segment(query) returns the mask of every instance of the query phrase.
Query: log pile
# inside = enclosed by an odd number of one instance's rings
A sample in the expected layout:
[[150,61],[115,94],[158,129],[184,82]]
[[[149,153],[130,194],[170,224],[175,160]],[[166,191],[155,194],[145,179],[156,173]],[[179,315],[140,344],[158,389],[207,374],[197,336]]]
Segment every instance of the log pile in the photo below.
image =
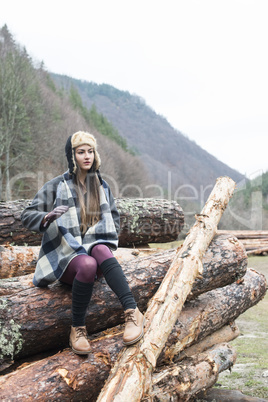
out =
[[[18,277],[1,280],[0,285],[0,295],[6,307],[0,311],[0,318],[5,324],[6,343],[8,347],[7,352],[3,347],[0,363],[6,363],[16,359],[39,353],[54,348],[55,343],[59,348],[68,345],[68,334],[70,325],[71,295],[70,288],[58,283],[51,286],[47,289],[35,288],[32,283],[32,275]],[[192,289],[192,294],[188,295],[188,300],[195,298],[200,294],[219,287],[225,286],[243,277],[247,270],[246,256],[243,248],[239,242],[224,236],[215,238],[203,259],[204,274],[202,279],[197,279]],[[146,257],[141,257],[129,254],[129,261],[122,264],[125,274],[134,294],[139,302],[139,307],[144,311],[150,299],[154,295],[163,279],[176,253],[175,249],[152,254]],[[122,310],[117,298],[108,287],[103,278],[95,283],[91,306],[87,312],[88,333],[100,331],[117,325],[123,322]],[[18,328],[17,337],[14,337],[14,322]],[[124,255],[131,250],[122,250]]]
[[218,230],[217,234],[229,234],[234,236],[241,241],[245,248],[248,255],[267,255],[268,251],[268,230],[240,230],[242,231],[236,230],[231,231],[223,230]]
[[[147,315],[153,300],[157,297],[157,303],[161,305],[167,300],[171,305],[177,297],[169,299],[171,292],[162,291],[167,278],[174,279],[174,274],[170,270],[176,260],[192,259],[192,265],[197,267],[197,272],[187,290],[181,289],[180,293],[184,295],[184,300],[161,348],[159,342],[152,346],[158,349],[154,367],[150,372],[149,386],[139,399],[131,399],[129,394],[121,394],[121,400],[165,401],[170,400],[187,401],[201,391],[212,387],[221,371],[231,368],[236,358],[236,351],[227,343],[240,334],[235,322],[236,318],[263,298],[267,286],[264,276],[247,267],[247,257],[243,244],[232,234],[215,235],[204,211],[197,217],[196,230],[202,244],[208,230],[212,239],[204,249],[199,265],[193,257],[194,244],[193,237],[179,249],[165,250],[142,248],[119,248],[115,254],[121,263],[141,311],[147,311],[146,335],[149,325],[155,317]],[[0,387],[2,400],[67,400],[77,401],[116,400],[116,393],[112,399],[101,397],[105,382],[107,387],[118,363],[124,354],[131,351],[127,365],[131,365],[133,356],[139,356],[141,346],[146,344],[146,338],[133,347],[125,348],[122,343],[123,319],[121,306],[102,278],[96,281],[92,300],[87,313],[86,323],[93,351],[87,356],[76,356],[68,346],[68,340],[71,315],[71,294],[70,287],[57,283],[43,289],[32,286],[32,274],[39,250],[38,246],[10,246],[3,242],[1,247],[0,270],[2,277],[0,281]],[[162,325],[169,313],[165,310],[162,320],[154,324],[151,331],[155,333]],[[186,288],[187,278],[175,280]],[[222,210],[223,206],[214,198],[212,202]],[[149,362],[154,359],[145,350],[143,359],[148,356]],[[134,246],[142,245],[143,241],[133,242]]]

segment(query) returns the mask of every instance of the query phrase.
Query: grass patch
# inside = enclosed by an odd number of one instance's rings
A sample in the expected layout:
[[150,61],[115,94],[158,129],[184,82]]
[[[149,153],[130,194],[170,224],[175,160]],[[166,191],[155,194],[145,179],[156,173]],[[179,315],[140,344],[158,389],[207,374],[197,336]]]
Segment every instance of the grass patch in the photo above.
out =
[[[268,372],[268,321],[267,317],[268,305],[268,294],[266,293],[265,297],[256,305],[248,310],[237,318],[236,322],[240,330],[241,335],[236,339],[230,343],[237,352],[237,359],[231,373],[227,371],[221,373],[217,383],[222,387],[229,389],[238,389],[246,395],[262,398],[268,398],[268,377],[263,376],[264,372]],[[265,275],[268,281],[268,256],[259,257],[253,256],[249,257],[248,266]]]

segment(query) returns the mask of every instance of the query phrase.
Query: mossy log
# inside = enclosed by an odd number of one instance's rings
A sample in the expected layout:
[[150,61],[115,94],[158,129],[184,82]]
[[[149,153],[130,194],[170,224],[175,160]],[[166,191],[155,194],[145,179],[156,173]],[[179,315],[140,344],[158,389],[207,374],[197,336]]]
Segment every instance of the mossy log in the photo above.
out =
[[202,353],[195,355],[191,358],[188,358],[179,364],[174,364],[170,366],[157,368],[152,377],[152,389],[149,393],[149,398],[143,398],[142,401],[150,400],[159,402],[174,401],[187,402],[202,390],[206,389],[214,385],[217,380],[219,373],[225,370],[232,368],[236,360],[236,352],[231,346],[226,343],[216,345],[212,348]]
[[[14,396],[21,396],[24,401],[33,398],[37,401],[48,400],[61,400],[64,394],[65,400],[84,400],[95,401],[120,351],[124,350],[122,339],[123,330],[121,326],[111,329],[101,334],[91,336],[92,351],[86,356],[82,357],[75,354],[68,348],[54,355],[32,363],[23,365],[15,371],[0,377],[0,383],[1,395],[5,401]],[[266,285],[265,276],[249,269],[243,280],[209,292],[200,296],[196,300],[186,303],[162,353],[157,362],[157,367],[181,361],[181,356],[187,355],[187,347],[201,343],[208,345],[207,337],[234,320],[246,310],[256,304],[265,295]],[[231,329],[236,337],[237,329],[235,325],[231,323]],[[215,341],[221,339],[216,336]],[[198,351],[203,351],[200,346]],[[229,334],[227,339],[231,339]]]
[[[120,216],[120,226],[119,245],[123,247],[137,245],[145,245],[149,243],[161,243],[170,242],[176,240],[184,225],[184,214],[181,207],[175,201],[171,201],[160,199],[118,199],[115,200]],[[37,246],[41,244],[41,234],[30,231],[23,226],[20,217],[23,210],[32,201],[28,200],[16,200],[18,201],[0,202],[0,244],[12,243],[16,245],[24,245]]]
[[182,247],[176,254],[165,277],[156,293],[150,302],[145,315],[146,321],[143,342],[127,349],[120,357],[114,367],[98,398],[98,402],[110,400],[117,401],[122,400],[122,397],[127,396],[129,401],[140,401],[151,387],[151,375],[155,367],[157,359],[160,354],[188,296],[191,291],[194,280],[203,273],[202,259],[216,232],[219,221],[233,193],[236,183],[228,177],[219,177],[201,213],[195,216],[196,220],[185,240]]
[[[58,283],[47,288],[35,288],[32,283],[32,275],[0,280],[0,322],[3,333],[2,338],[6,343],[6,347],[2,349],[0,359],[4,361],[41,352],[48,349],[64,346],[68,343],[68,332],[71,321],[71,291],[69,286]],[[224,236],[214,239],[203,259],[204,272],[202,278],[197,279],[193,286],[192,293],[188,298],[189,300],[211,289],[231,283],[245,274],[247,265],[247,257],[243,248],[239,242]],[[175,249],[154,254],[147,257],[138,257],[122,265],[128,281],[141,310],[145,310],[148,302],[157,290],[164,277],[175,254]],[[87,313],[87,324],[89,333],[96,332],[114,326],[123,322],[122,308],[117,298],[102,279],[95,283],[92,300]]]

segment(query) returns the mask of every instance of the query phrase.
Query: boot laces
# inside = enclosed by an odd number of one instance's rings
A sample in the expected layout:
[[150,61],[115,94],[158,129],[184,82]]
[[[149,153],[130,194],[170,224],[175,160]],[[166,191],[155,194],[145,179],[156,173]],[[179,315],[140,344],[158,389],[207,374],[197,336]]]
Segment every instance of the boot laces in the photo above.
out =
[[86,328],[82,327],[76,327],[76,340],[77,340],[82,337],[88,338],[87,337],[87,335]]
[[125,312],[125,320],[126,324],[128,322],[133,322],[136,326],[137,324],[137,320],[136,322],[134,315],[135,311],[134,309],[132,310],[132,309],[130,310]]

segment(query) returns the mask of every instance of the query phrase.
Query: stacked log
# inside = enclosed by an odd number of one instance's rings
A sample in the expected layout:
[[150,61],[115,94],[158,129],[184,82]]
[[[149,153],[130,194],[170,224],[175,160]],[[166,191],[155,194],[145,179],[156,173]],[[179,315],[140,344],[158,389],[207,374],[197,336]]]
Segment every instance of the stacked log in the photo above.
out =
[[[0,387],[2,400],[83,400],[96,401],[117,359],[129,349],[124,347],[122,342],[123,322],[122,309],[117,299],[107,286],[103,278],[96,281],[92,301],[87,312],[86,323],[93,350],[86,356],[77,356],[68,347],[69,328],[71,324],[71,294],[70,287],[57,283],[45,289],[35,288],[32,283],[33,271],[40,246],[28,246],[13,246],[3,243],[0,252],[0,271],[4,279],[0,280],[0,321],[1,325],[0,342]],[[247,257],[243,244],[230,233],[214,237],[202,259],[203,270],[202,277],[196,277],[181,311],[157,359],[151,379],[151,386],[141,400],[176,400],[187,401],[202,390],[210,388],[215,383],[220,372],[230,368],[235,363],[236,353],[228,343],[240,334],[235,322],[237,317],[260,301],[265,294],[267,285],[264,276],[247,267]],[[179,250],[162,250],[143,248],[119,248],[115,254],[121,263],[141,311],[145,312],[146,308],[158,290]],[[146,237],[137,242],[134,237],[126,242],[136,247],[140,244],[146,244],[148,239],[159,238],[154,229],[146,233]],[[197,221],[203,225],[208,224],[206,217],[197,216]],[[187,257],[191,249],[187,247],[188,254],[182,249],[183,258]],[[133,347],[139,351],[142,341]],[[174,220],[171,224],[167,224],[168,230],[174,226]],[[178,215],[181,223],[183,212]],[[20,228],[17,234],[22,232]]]
[[246,250],[248,255],[267,255],[268,251],[268,230],[240,230],[242,231],[236,230],[231,231],[225,230],[218,230],[218,234],[229,234],[234,236],[241,241],[244,246]]
[[[171,201],[160,199],[156,200],[152,199],[116,199],[115,202],[120,215],[120,227],[119,244],[121,247],[142,245],[146,245],[150,243],[161,243],[170,242],[176,240],[184,224],[184,215],[181,207],[175,201]],[[8,243],[18,245],[40,246],[41,241],[41,234],[30,231],[23,226],[20,218],[23,210],[30,204],[31,200],[16,200],[18,201],[0,202],[0,244],[4,244]]]

